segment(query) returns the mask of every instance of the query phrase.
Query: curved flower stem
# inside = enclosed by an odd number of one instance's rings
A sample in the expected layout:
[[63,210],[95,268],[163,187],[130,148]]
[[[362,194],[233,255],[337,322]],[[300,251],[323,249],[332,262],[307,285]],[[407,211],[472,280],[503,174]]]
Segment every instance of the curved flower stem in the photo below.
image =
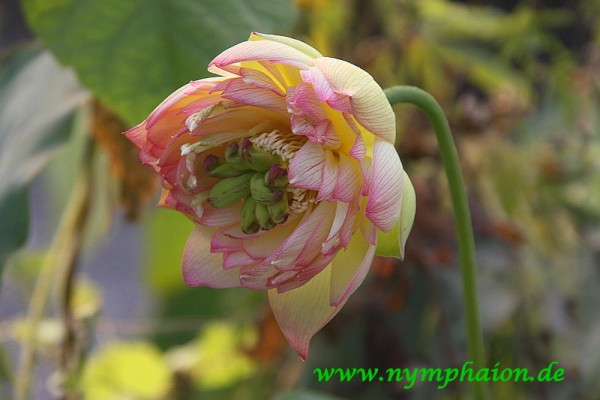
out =
[[[425,112],[433,126],[437,139],[448,183],[455,216],[465,305],[468,348],[475,369],[485,367],[484,342],[480,322],[477,295],[475,251],[474,239],[469,208],[457,152],[448,122],[441,107],[430,94],[419,88],[408,86],[394,86],[384,91],[390,104],[409,103],[416,105]],[[483,399],[488,397],[486,382],[474,382],[475,395],[477,399]]]

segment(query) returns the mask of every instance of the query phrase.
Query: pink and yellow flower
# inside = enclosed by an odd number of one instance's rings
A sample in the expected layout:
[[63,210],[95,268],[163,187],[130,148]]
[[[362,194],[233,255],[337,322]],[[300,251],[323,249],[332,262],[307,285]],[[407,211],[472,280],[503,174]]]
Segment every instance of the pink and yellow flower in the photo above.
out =
[[375,253],[400,257],[414,216],[414,193],[395,149],[395,116],[383,92],[369,74],[352,64],[323,56],[310,46],[291,38],[253,33],[249,40],[224,51],[211,62],[208,70],[220,76],[191,82],[170,95],[141,123],[124,134],[141,149],[141,159],[161,177],[164,190],[161,204],[183,212],[197,224],[184,250],[183,273],[187,285],[223,288],[240,286],[256,290],[268,290],[272,309],[287,339],[301,357],[306,359],[311,337],[333,318],[365,278]]

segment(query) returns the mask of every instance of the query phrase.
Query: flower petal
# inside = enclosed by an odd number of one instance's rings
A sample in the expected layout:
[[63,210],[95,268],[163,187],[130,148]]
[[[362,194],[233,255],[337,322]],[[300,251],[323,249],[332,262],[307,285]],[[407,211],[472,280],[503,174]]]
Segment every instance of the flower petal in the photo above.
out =
[[304,189],[313,190],[317,190],[321,187],[323,166],[325,160],[325,151],[321,146],[309,141],[296,153],[289,166],[289,182],[292,186]]
[[285,238],[289,237],[301,219],[294,216],[291,216],[285,224],[279,225],[274,229],[267,231],[263,231],[255,234],[253,240],[243,240],[243,247],[249,256],[257,260],[263,260],[271,255],[275,249],[279,247]]
[[232,225],[239,222],[240,216],[241,205],[239,202],[230,206],[217,208],[210,206],[206,207],[202,216],[198,222],[203,225],[209,227],[223,227]]
[[[314,59],[315,67],[319,70],[330,86],[332,91],[348,97],[351,109],[351,113],[359,123],[376,136],[390,143],[394,143],[396,130],[395,121],[395,115],[382,89],[367,72],[345,61],[326,57]],[[344,107],[339,107],[340,100],[336,97],[335,102],[331,102],[331,106],[342,111]]]
[[401,210],[401,215],[399,220],[389,232],[383,232],[379,231],[377,234],[377,246],[376,255],[383,256],[393,257],[401,259],[404,257],[404,250],[405,244],[413,224],[416,210],[416,197],[414,188],[409,178],[405,172],[404,181],[404,186]]
[[362,182],[362,178],[360,168],[358,162],[354,159],[340,152],[340,155],[339,165],[337,178],[333,192],[333,198],[345,202],[350,202],[357,199],[361,190]]
[[325,159],[323,164],[322,177],[322,181],[318,193],[316,201],[327,200],[333,200],[332,195],[336,187],[336,183],[338,176],[338,169],[339,163],[332,151],[325,151]]
[[375,253],[375,246],[366,241],[358,232],[353,235],[347,248],[339,251],[331,263],[331,281],[330,304],[338,307],[340,303],[344,303],[353,292],[358,288],[365,278],[370,267]]
[[249,105],[254,107],[268,109],[280,113],[285,113],[286,109],[285,98],[281,95],[275,93],[271,90],[257,87],[246,83],[243,78],[232,78],[223,81],[214,87],[211,93],[222,91],[221,96],[238,104],[242,104]]
[[211,240],[210,249],[209,249],[211,253],[220,253],[232,251],[237,251],[242,249],[242,240],[224,234],[224,229],[218,229],[212,236]]
[[235,251],[233,252],[229,252],[224,254],[223,259],[223,269],[227,270],[234,268],[244,267],[257,264],[255,260],[250,257],[243,251]]
[[327,267],[302,286],[279,294],[276,289],[269,290],[269,298],[274,315],[287,340],[302,359],[306,360],[308,356],[309,343],[314,334],[318,331],[338,313],[341,308],[342,304],[337,307],[330,306],[329,301],[331,278],[331,268]]
[[303,69],[313,64],[312,58],[301,51],[282,43],[271,41],[247,41],[238,44],[226,50],[217,56],[209,65],[209,71],[218,73],[220,69],[237,75],[240,68],[233,64],[249,61],[269,61],[272,63],[280,63]]
[[212,231],[200,226],[196,226],[188,239],[183,256],[183,275],[185,283],[190,286],[206,286],[214,288],[228,288],[240,286],[239,277],[239,273],[236,269],[224,271],[222,264],[223,264],[222,255],[209,252],[211,240],[210,235]]
[[314,257],[320,250],[322,244],[325,240],[331,228],[335,214],[334,209],[336,202],[331,202],[323,201],[316,206],[311,212],[308,212],[296,228],[270,256],[264,262],[269,262],[280,270],[297,269],[296,260],[301,256],[305,263]]
[[404,175],[402,165],[394,146],[390,143],[378,140],[375,143],[373,153],[373,159],[370,172],[368,200],[365,214],[373,223],[378,228],[383,231],[389,231],[399,219],[401,210],[402,192],[404,185],[403,179]]
[[276,35],[253,32],[248,40],[268,40],[281,43],[294,48],[302,52],[306,55],[311,58],[317,58],[323,56],[317,50],[303,42],[292,38]]

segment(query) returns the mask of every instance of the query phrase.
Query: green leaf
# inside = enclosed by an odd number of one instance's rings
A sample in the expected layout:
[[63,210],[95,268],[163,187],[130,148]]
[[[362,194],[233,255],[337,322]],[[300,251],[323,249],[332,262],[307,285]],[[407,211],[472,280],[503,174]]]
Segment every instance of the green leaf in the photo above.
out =
[[48,52],[43,52],[33,48],[28,48],[11,57],[0,71],[0,177],[0,219],[2,223],[0,230],[0,273],[9,254],[24,243],[28,229],[28,200],[27,185],[45,166],[49,160],[68,138],[71,131],[75,110],[80,106],[87,96],[78,84],[73,73],[62,68]]
[[293,1],[279,0],[249,2],[242,0],[174,0],[170,1],[156,0],[22,0],[27,19],[32,28],[55,53],[61,61],[76,68],[83,83],[96,93],[99,98],[131,123],[140,122],[163,99],[178,87],[192,80],[207,76],[206,67],[212,58],[228,47],[247,38],[253,30],[268,32],[286,30],[294,19]]

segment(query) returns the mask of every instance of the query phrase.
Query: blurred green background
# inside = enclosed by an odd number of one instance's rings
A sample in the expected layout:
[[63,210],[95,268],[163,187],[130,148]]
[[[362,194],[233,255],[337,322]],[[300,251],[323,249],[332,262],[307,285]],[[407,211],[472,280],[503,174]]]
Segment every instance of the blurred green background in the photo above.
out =
[[555,383],[493,382],[490,390],[497,399],[599,399],[600,391],[600,3],[596,0],[551,1],[533,0],[270,0],[26,0],[1,2],[0,149],[0,398],[11,398],[15,386],[23,385],[20,358],[32,360],[31,399],[276,399],[468,399],[469,384],[456,382],[439,391],[434,383],[422,382],[407,390],[402,383],[318,382],[313,368],[458,368],[468,359],[453,220],[435,138],[423,113],[409,106],[397,106],[398,132],[397,149],[417,191],[417,215],[403,262],[376,258],[370,276],[337,317],[314,338],[307,363],[302,363],[285,342],[269,310],[265,293],[240,289],[218,290],[185,287],[180,274],[181,253],[192,224],[176,212],[153,208],[158,196],[156,178],[139,163],[137,151],[120,133],[143,119],[163,98],[188,81],[208,76],[206,64],[224,49],[247,38],[251,30],[288,35],[306,41],[326,55],[344,59],[369,71],[382,87],[403,84],[417,85],[435,95],[447,114],[457,142],[468,187],[478,250],[480,298],[488,363],[537,371],[556,360],[565,371],[565,381]]

